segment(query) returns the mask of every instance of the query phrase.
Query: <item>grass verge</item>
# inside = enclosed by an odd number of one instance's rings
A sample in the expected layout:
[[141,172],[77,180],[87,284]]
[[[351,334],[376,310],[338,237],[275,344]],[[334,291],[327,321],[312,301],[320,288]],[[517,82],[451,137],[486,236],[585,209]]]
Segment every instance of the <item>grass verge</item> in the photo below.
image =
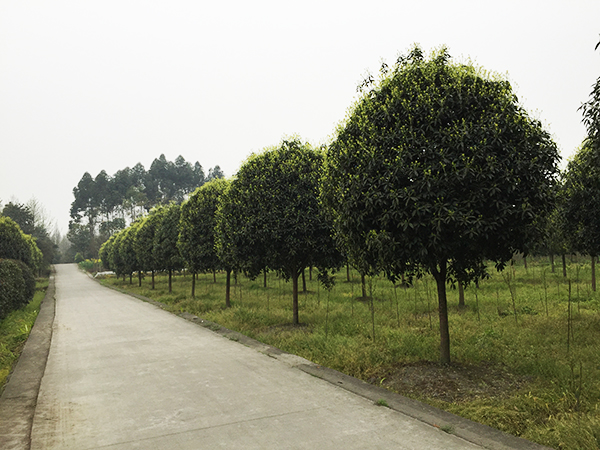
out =
[[150,289],[148,278],[140,288],[126,280],[108,279],[103,282],[164,302],[172,312],[188,312],[322,365],[409,396],[473,420],[557,449],[599,449],[600,442],[600,297],[590,286],[591,273],[589,260],[572,257],[565,278],[558,266],[553,273],[547,260],[520,260],[501,273],[493,273],[491,278],[466,289],[466,307],[458,307],[458,290],[448,291],[452,366],[440,368],[435,362],[439,357],[439,329],[435,283],[428,277],[418,280],[408,289],[377,277],[367,280],[367,298],[362,297],[360,279],[357,273],[338,273],[335,287],[328,293],[307,273],[307,289],[300,299],[300,326],[291,325],[291,285],[273,274],[268,275],[267,287],[263,287],[263,279],[249,280],[240,276],[232,288],[232,308],[224,308],[225,276],[219,273],[214,282],[212,274],[201,275],[197,281],[196,298],[191,298],[191,275],[174,277],[173,292],[168,293],[166,277],[158,276],[155,290]]
[[18,359],[37,317],[41,303],[45,295],[49,280],[47,279],[36,280],[36,289],[33,300],[26,307],[12,312],[0,322],[0,392],[2,392],[7,379]]

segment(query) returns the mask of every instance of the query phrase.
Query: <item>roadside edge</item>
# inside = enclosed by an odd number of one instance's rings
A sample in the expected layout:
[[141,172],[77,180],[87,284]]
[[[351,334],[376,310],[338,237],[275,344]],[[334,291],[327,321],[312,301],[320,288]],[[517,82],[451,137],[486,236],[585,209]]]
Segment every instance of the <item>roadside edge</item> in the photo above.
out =
[[10,375],[0,399],[0,448],[7,450],[29,450],[31,443],[31,431],[40,387],[46,366],[50,349],[55,312],[55,276],[51,274],[45,296],[40,305],[40,310],[18,361]]

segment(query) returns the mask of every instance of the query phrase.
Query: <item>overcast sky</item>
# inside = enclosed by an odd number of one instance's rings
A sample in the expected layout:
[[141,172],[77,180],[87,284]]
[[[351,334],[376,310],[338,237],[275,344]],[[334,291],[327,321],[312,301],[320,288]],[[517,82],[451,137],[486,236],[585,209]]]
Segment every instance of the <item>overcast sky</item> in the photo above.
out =
[[153,159],[163,153],[170,161],[181,155],[190,162],[200,161],[206,171],[217,164],[231,177],[250,153],[278,143],[283,137],[296,134],[314,144],[327,143],[356,98],[356,87],[368,72],[376,74],[383,61],[390,64],[417,42],[427,52],[444,44],[458,61],[470,59],[483,68],[507,75],[524,107],[552,133],[564,158],[571,156],[586,135],[578,107],[589,98],[592,85],[600,75],[600,51],[593,52],[599,37],[600,0],[530,1],[452,1],[446,0],[414,1],[301,1],[101,0],[0,0],[0,202],[15,200],[25,203],[34,195],[63,232],[67,232],[72,191],[86,171],[95,177],[103,168],[109,175],[140,162],[148,169]]

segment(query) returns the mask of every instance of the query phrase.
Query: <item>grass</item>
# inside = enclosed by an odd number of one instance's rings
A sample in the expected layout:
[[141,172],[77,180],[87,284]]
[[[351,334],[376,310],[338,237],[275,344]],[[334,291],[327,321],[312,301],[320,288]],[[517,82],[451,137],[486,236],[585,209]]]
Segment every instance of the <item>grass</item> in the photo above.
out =
[[[590,261],[582,257],[570,259],[566,279],[558,265],[553,274],[547,259],[528,260],[527,270],[521,259],[501,273],[493,273],[491,278],[465,290],[466,308],[458,308],[458,290],[448,289],[451,355],[454,362],[469,365],[491,362],[527,380],[525,388],[501,397],[480,397],[458,402],[446,402],[421,396],[416,398],[454,413],[551,447],[562,449],[600,449],[600,295],[592,291]],[[419,280],[410,288],[396,287],[383,278],[370,279],[367,288],[373,300],[361,298],[360,277],[354,272],[349,283],[344,270],[337,274],[336,284],[329,294],[316,281],[316,274],[310,281],[307,270],[307,293],[301,295],[299,313],[302,326],[292,326],[291,284],[269,273],[267,289],[262,286],[262,276],[253,281],[241,276],[232,288],[232,308],[225,308],[225,275],[219,273],[215,284],[212,274],[200,275],[196,289],[196,299],[190,298],[191,278],[190,274],[174,277],[172,294],[168,293],[165,276],[158,276],[155,290],[150,289],[148,276],[141,288],[113,278],[103,281],[165,303],[171,311],[191,313],[317,363],[370,382],[377,382],[399,364],[409,364],[421,361],[437,361],[439,357],[439,328],[435,282],[429,276]]]
[[36,281],[36,291],[32,300],[25,308],[12,312],[0,322],[0,392],[1,392],[14,365],[17,361],[38,314],[41,302],[45,296],[45,292],[48,286],[48,279],[44,279]]

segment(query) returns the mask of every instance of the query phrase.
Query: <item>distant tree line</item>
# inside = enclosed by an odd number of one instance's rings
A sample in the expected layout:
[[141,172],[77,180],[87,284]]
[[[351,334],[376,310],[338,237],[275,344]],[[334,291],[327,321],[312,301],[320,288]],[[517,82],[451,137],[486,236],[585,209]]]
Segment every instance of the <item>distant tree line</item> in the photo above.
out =
[[110,176],[103,170],[93,178],[87,171],[73,190],[74,200],[71,206],[68,238],[72,244],[74,254],[79,254],[78,258],[97,258],[99,245],[116,232],[125,228],[130,223],[145,215],[149,210],[158,205],[164,205],[174,202],[179,204],[195,189],[210,180],[225,177],[219,166],[210,169],[207,176],[199,162],[192,164],[179,155],[174,161],[168,161],[163,154],[152,162],[149,171],[140,163],[131,168],[127,167]]

